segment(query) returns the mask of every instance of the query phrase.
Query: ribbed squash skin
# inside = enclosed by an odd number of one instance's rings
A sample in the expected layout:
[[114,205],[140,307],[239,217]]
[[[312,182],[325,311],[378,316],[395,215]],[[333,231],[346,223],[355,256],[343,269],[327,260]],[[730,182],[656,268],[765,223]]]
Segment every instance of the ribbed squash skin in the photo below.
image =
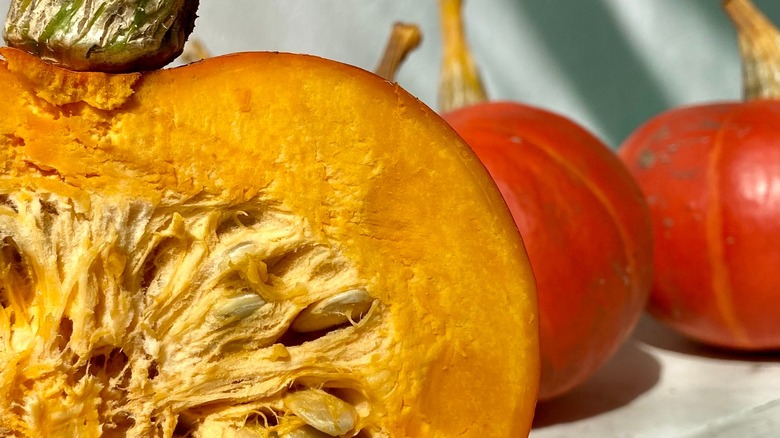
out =
[[247,53],[215,58],[185,67],[124,76],[68,72],[11,49],[0,50],[0,147],[3,169],[0,178],[0,239],[3,243],[0,324],[0,435],[61,436],[222,436],[499,437],[528,435],[537,393],[539,366],[535,284],[521,239],[501,195],[478,159],[440,117],[400,88],[360,69],[309,56],[274,53]]
[[517,103],[498,101],[473,105],[445,114],[445,118],[468,143],[487,167],[507,202],[524,239],[539,290],[541,357],[540,399],[550,399],[563,394],[585,381],[608,360],[630,334],[642,313],[650,287],[652,264],[652,232],[647,205],[637,185],[616,155],[594,136],[566,117],[538,108]]
[[780,348],[780,319],[776,308],[780,298],[780,277],[777,272],[780,259],[780,103],[771,99],[745,102],[728,102],[679,108],[665,112],[649,120],[635,131],[622,145],[619,152],[646,194],[652,213],[656,246],[654,283],[648,310],[657,318],[690,338],[712,345],[734,349],[761,350]]

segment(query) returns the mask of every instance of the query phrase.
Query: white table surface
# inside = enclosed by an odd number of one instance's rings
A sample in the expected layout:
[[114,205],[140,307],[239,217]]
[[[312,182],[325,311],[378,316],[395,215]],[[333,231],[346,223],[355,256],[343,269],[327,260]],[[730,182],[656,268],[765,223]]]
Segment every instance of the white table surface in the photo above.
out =
[[644,317],[629,342],[590,380],[572,392],[538,407],[531,438],[611,438],[780,438],[780,354],[736,354],[697,345],[685,339],[648,317]]

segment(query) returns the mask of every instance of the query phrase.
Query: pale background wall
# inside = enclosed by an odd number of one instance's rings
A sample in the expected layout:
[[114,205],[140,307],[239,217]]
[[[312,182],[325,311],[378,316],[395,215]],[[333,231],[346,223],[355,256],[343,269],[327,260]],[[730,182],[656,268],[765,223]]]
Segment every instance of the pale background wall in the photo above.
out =
[[[718,0],[465,0],[468,35],[491,98],[519,100],[568,115],[615,147],[642,121],[672,106],[741,97],[740,68],[734,30],[722,11]],[[423,45],[408,60],[397,79],[401,85],[435,109],[440,55],[439,27],[436,0],[202,0],[195,33],[214,54],[248,50],[275,50],[315,54],[371,69],[376,65],[393,22],[398,20],[419,23],[424,33]],[[756,4],[775,22],[780,24],[780,1],[756,0]],[[10,0],[0,0],[0,13],[4,16]]]
[[[740,69],[733,29],[721,11],[718,0],[467,0],[468,29],[489,90],[494,98],[517,99],[569,115],[615,145],[642,121],[672,106],[716,100],[740,98]],[[537,438],[632,436],[638,438],[675,437],[778,437],[779,367],[775,356],[737,356],[693,346],[647,319],[638,332],[606,367],[582,388],[537,412],[537,424],[531,436]],[[242,50],[276,50],[311,53],[372,69],[377,61],[392,23],[397,20],[418,22],[425,33],[424,45],[411,57],[398,78],[402,86],[434,107],[440,52],[435,0],[203,0],[196,32],[216,54]],[[755,0],[776,23],[780,23],[780,0]],[[7,9],[9,0],[0,0],[0,15]]]

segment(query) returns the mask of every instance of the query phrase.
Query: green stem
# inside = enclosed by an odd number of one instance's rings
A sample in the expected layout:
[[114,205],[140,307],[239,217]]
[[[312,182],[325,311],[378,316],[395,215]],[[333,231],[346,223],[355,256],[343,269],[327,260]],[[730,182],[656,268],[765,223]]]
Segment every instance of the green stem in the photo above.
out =
[[4,38],[9,46],[16,47],[36,55],[45,60],[77,70],[120,72],[161,68],[177,57],[182,51],[187,38],[193,29],[199,0],[164,0],[157,2],[146,0],[42,0],[33,2],[29,0],[12,0],[4,29]]

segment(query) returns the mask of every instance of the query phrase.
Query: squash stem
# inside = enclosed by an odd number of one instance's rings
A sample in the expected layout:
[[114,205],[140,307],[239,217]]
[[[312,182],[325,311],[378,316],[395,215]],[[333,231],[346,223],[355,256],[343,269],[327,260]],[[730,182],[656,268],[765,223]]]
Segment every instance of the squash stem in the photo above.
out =
[[383,56],[375,70],[377,75],[391,82],[395,82],[396,75],[400,67],[408,55],[420,45],[422,38],[422,34],[418,26],[414,24],[400,22],[396,22],[393,26],[390,37],[387,43]]
[[439,4],[443,51],[442,67],[440,75],[438,103],[440,111],[447,112],[460,108],[486,101],[487,97],[482,81],[466,40],[462,16],[462,6],[463,0],[438,0]]
[[198,38],[190,38],[185,44],[182,53],[178,59],[183,63],[187,64],[196,62],[213,57],[212,53],[208,50],[203,42]]
[[742,60],[743,82],[743,96],[745,100],[780,98],[780,32],[760,10],[749,0],[723,0],[722,4],[726,13],[733,23],[736,29]]
[[11,0],[3,32],[3,38],[8,45],[28,52],[46,61],[80,71],[126,72],[162,68],[178,56],[194,27],[199,0],[69,0]]

